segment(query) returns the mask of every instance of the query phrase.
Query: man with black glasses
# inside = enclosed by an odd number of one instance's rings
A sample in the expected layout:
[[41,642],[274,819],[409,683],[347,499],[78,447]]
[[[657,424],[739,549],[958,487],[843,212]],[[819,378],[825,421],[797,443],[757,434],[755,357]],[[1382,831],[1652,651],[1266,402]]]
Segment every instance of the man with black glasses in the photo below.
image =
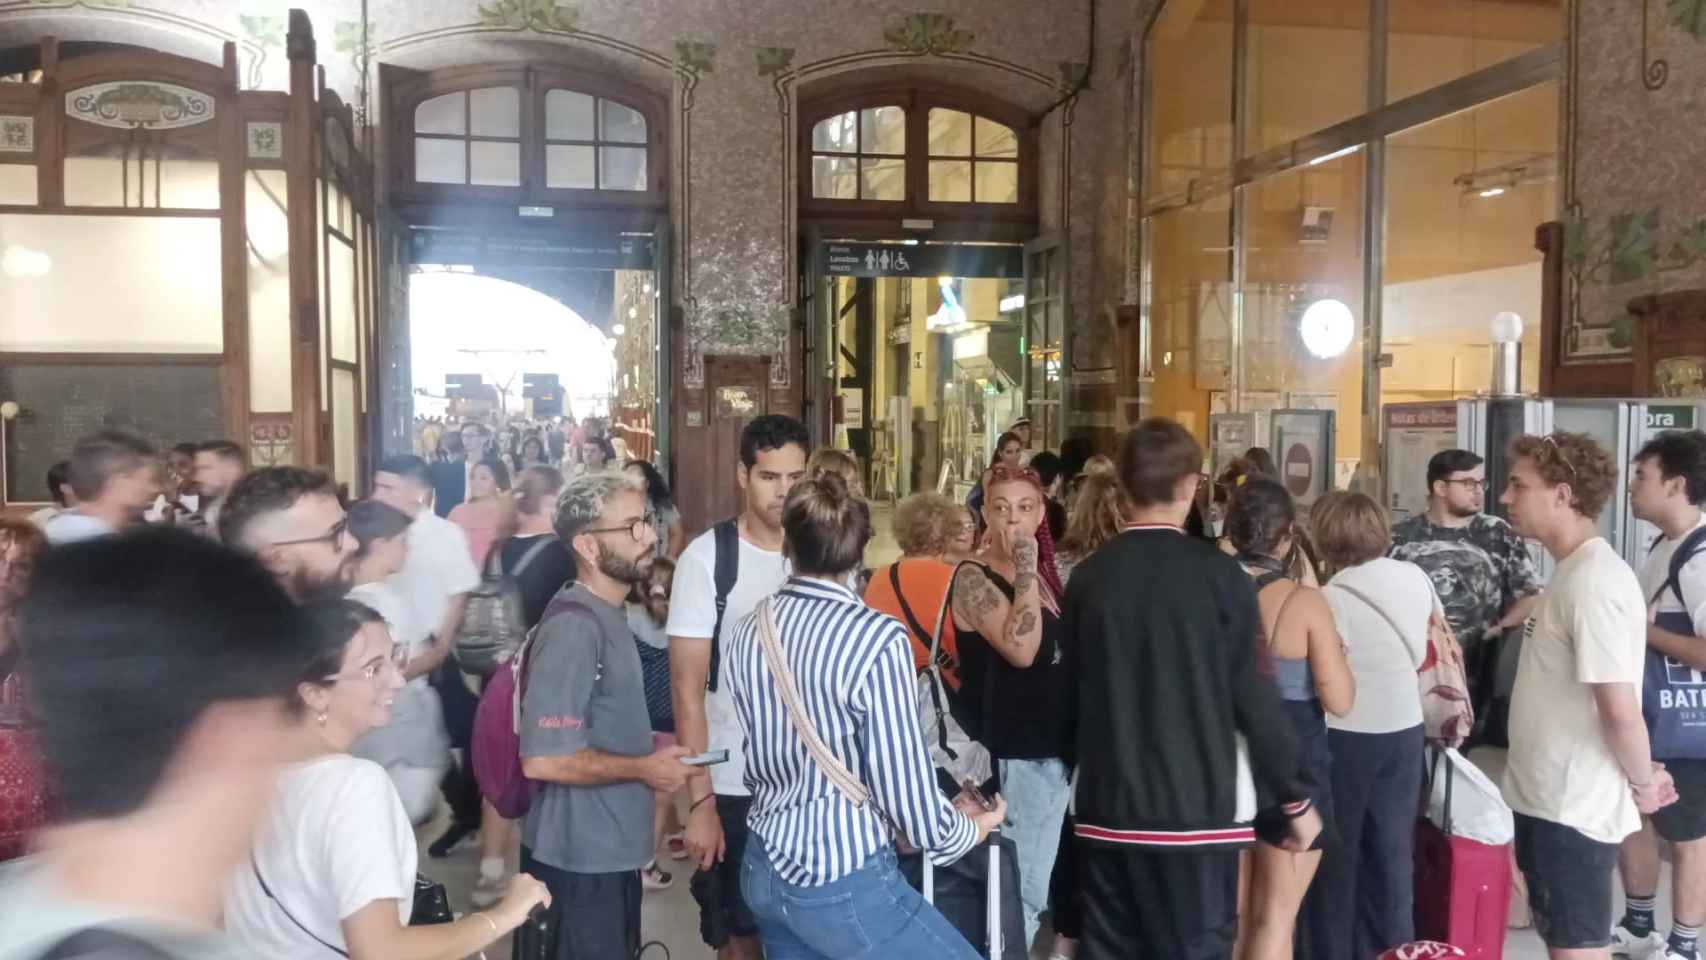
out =
[[239,481],[224,500],[219,519],[219,539],[223,543],[257,557],[296,601],[316,592],[349,587],[357,545],[345,529],[345,516],[332,483],[323,473],[296,467],[271,467],[253,472]]
[[1492,695],[1499,639],[1504,630],[1523,625],[1535,607],[1542,586],[1523,539],[1504,520],[1484,512],[1486,484],[1483,458],[1468,450],[1455,449],[1438,452],[1428,461],[1428,510],[1393,526],[1391,557],[1417,564],[1428,574],[1443,605],[1449,623],[1462,646],[1468,666],[1472,702],[1478,719],[1483,719]]

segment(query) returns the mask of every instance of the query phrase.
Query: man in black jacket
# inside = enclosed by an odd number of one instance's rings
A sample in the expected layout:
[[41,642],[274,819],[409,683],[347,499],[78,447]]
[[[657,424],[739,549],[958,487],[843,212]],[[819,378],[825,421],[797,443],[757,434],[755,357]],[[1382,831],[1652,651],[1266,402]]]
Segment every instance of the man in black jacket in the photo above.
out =
[[1237,850],[1257,840],[1248,809],[1238,812],[1237,735],[1245,737],[1255,782],[1274,803],[1257,818],[1263,839],[1289,849],[1306,850],[1322,829],[1295,739],[1275,689],[1257,666],[1258,609],[1250,579],[1233,559],[1182,531],[1201,477],[1202,450],[1187,430],[1168,419],[1148,419],[1122,440],[1120,484],[1134,507],[1127,529],[1076,567],[1063,605],[1075,727],[1069,743],[1078,763],[1075,813],[1083,900],[1082,960],[1164,956],[1178,960],[1220,960],[1230,956],[1236,933]]

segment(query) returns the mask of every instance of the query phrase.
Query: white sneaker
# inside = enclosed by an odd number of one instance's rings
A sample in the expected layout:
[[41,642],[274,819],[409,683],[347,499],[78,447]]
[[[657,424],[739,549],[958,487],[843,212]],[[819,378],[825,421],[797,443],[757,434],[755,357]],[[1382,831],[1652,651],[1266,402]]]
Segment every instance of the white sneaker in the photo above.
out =
[[1668,938],[1655,930],[1644,937],[1636,937],[1620,923],[1613,927],[1611,950],[1613,956],[1630,958],[1630,960],[1644,960],[1661,951],[1668,952]]
[[1650,960],[1689,960],[1686,957],[1669,949],[1667,940],[1666,947],[1661,957],[1655,954]]

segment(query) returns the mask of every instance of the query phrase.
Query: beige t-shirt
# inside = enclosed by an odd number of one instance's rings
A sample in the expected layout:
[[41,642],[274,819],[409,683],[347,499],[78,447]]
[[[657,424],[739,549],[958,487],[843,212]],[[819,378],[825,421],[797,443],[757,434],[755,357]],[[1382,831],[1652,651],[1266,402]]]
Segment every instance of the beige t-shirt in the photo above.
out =
[[1559,563],[1526,627],[1509,720],[1511,746],[1503,785],[1505,798],[1515,812],[1567,825],[1596,841],[1615,844],[1640,828],[1640,820],[1623,770],[1604,738],[1592,684],[1627,683],[1641,697],[1646,630],[1645,602],[1634,572],[1603,538],[1591,538]]

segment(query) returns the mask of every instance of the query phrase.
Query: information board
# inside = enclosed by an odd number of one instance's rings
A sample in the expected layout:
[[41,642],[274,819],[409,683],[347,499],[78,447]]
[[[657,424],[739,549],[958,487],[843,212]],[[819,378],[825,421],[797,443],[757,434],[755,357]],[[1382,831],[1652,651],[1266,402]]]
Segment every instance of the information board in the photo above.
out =
[[1435,454],[1458,446],[1458,404],[1454,401],[1432,403],[1389,404],[1384,407],[1384,460],[1383,476],[1386,492],[1386,506],[1394,523],[1426,511],[1428,495],[1426,476],[1428,462]]

